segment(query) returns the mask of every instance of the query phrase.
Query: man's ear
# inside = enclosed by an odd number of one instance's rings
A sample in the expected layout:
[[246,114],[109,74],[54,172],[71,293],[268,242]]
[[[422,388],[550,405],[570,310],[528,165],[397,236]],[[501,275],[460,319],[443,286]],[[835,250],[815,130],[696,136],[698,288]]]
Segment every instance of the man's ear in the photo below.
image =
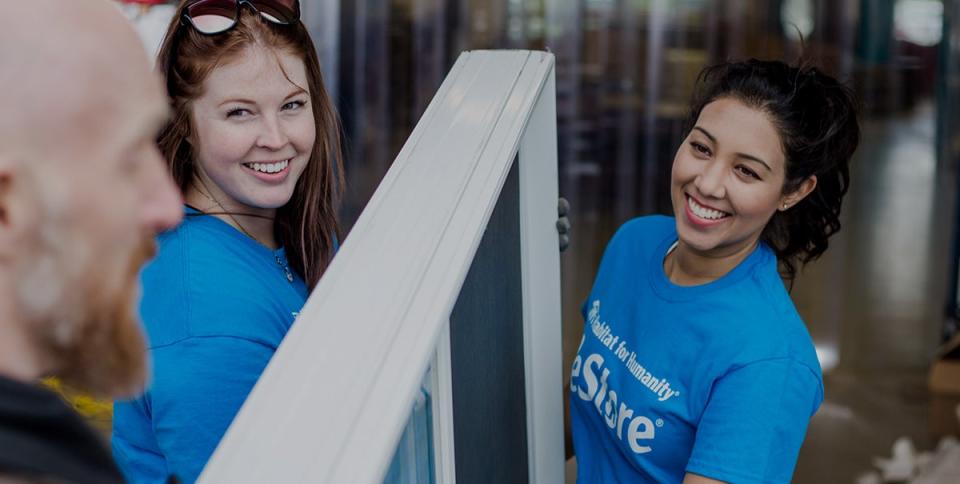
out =
[[22,249],[21,244],[27,225],[33,223],[27,215],[31,201],[25,198],[26,191],[17,189],[17,183],[24,181],[19,179],[19,164],[12,158],[0,152],[0,261],[15,257]]
[[0,153],[0,230],[6,230],[10,224],[10,209],[9,205],[13,202],[10,199],[12,195],[11,191],[12,181],[14,174],[16,164],[6,155]]
[[804,180],[794,191],[785,194],[781,197],[779,210],[784,211],[789,209],[798,203],[815,189],[817,184],[817,177],[812,175]]

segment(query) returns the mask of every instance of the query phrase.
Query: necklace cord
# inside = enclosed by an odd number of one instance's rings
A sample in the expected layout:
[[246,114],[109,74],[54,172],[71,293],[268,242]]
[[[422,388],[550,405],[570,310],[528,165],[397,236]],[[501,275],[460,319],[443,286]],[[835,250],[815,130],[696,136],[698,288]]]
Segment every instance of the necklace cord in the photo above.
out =
[[[230,218],[239,229],[243,233],[262,245],[266,245],[256,237],[246,230],[243,226],[234,216],[232,212],[227,211],[225,207],[214,197],[212,192],[202,179],[200,176],[194,178],[194,180],[199,181],[203,188],[203,191],[195,183],[194,186],[198,192],[218,206],[223,211],[219,213],[205,212],[209,215],[214,215],[223,214]],[[273,218],[255,214],[237,214],[240,215],[257,217],[270,220],[274,220]]]
[[[203,187],[202,191],[198,185],[194,184],[194,188],[204,196],[217,205],[223,211],[219,213],[202,212],[206,214],[211,215],[223,214],[230,218],[243,233],[261,245],[268,246],[247,231],[239,221],[235,218],[231,212],[227,211],[219,201],[213,196],[212,192],[201,178],[197,177],[197,179]],[[275,261],[284,273],[286,279],[291,285],[294,281],[294,276],[289,266],[280,256],[275,254]],[[242,215],[258,217],[273,221],[274,218],[264,216],[256,214],[238,214]]]

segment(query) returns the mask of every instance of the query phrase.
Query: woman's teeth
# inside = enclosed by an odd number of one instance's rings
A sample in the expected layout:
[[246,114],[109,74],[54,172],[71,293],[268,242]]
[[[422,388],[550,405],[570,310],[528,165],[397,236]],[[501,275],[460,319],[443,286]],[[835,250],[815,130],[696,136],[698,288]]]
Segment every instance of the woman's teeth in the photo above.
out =
[[689,207],[694,214],[701,218],[711,220],[718,220],[730,216],[727,213],[704,207],[696,202],[693,198],[688,196],[687,198]]
[[244,165],[253,170],[258,171],[264,173],[277,173],[285,169],[288,165],[290,160],[285,160],[280,162],[272,163],[245,163]]

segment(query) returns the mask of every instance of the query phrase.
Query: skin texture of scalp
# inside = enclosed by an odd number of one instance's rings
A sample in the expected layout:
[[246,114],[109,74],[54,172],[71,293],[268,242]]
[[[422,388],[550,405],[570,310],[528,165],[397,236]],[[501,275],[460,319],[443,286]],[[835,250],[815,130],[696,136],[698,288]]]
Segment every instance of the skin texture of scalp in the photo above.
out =
[[[108,102],[120,89],[97,89],[96,86],[124,84],[125,89],[143,81],[139,73],[150,67],[141,42],[112,5],[102,0],[32,0],[4,6],[5,13],[0,19],[0,100],[6,111],[18,116],[0,116],[0,144],[6,148],[17,147],[41,152],[23,153],[33,159],[59,158],[59,152],[75,145],[72,141],[107,130],[124,130],[120,122],[86,123],[94,110],[117,108],[116,103]],[[157,86],[142,85],[133,89],[140,92],[159,87],[159,79],[151,79]],[[122,112],[107,112],[102,118],[124,119]],[[149,109],[166,109],[159,106],[148,106]],[[41,28],[46,34],[36,35]]]

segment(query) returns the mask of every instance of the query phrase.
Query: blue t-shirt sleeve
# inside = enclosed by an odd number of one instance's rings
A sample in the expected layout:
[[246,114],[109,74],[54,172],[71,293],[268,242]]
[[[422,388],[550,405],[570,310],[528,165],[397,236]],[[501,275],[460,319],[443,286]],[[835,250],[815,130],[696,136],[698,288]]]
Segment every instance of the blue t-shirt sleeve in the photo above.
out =
[[687,472],[731,483],[747,483],[790,482],[799,451],[810,419],[822,400],[822,387],[820,377],[810,369],[790,358],[783,358],[756,362],[732,371],[715,382],[697,430],[693,451],[687,466]]
[[165,459],[152,443],[152,432],[149,419],[144,416],[147,414],[142,397],[132,401],[114,401],[113,406],[113,430],[111,438],[111,446],[115,461],[127,481],[136,484],[166,483],[168,475]]
[[155,380],[146,396],[152,409],[153,431],[160,450],[166,459],[168,472],[187,484],[195,481],[275,351],[267,345],[249,339],[227,336],[191,338],[152,350]]

